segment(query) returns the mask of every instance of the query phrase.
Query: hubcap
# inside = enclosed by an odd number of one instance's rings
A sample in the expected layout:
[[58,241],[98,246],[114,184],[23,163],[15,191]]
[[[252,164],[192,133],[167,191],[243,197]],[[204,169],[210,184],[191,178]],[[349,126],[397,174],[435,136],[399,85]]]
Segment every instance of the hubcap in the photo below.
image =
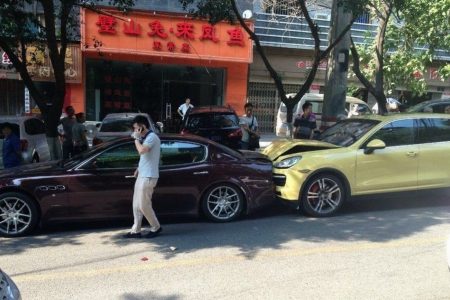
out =
[[8,197],[0,200],[0,232],[10,235],[11,234],[17,234],[22,232],[29,227],[32,219],[32,215],[31,210],[28,204],[19,198],[13,197]]
[[315,212],[323,214],[332,212],[336,210],[341,201],[342,193],[341,189],[337,183],[333,180],[329,178],[320,178],[315,181],[310,185],[307,196],[307,200],[311,207]]
[[234,189],[230,187],[225,187],[221,186],[223,187],[218,187],[211,191],[207,199],[207,208],[210,214],[216,218],[222,220],[226,220],[233,217],[239,211],[240,207],[240,201],[238,192]]

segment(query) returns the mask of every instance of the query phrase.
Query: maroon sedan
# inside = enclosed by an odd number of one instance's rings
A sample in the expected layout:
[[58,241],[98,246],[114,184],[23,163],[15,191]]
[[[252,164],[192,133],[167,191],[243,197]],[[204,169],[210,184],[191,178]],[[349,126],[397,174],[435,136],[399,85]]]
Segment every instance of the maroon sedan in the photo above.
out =
[[[134,181],[132,175],[137,166],[139,158],[132,139],[125,138],[105,143],[79,156],[67,161],[36,164],[3,171],[0,175],[0,234],[4,236],[16,236],[28,234],[39,224],[59,222],[128,218],[132,218],[132,197]],[[238,152],[204,138],[193,136],[167,135],[161,137],[160,177],[153,198],[153,205],[158,215],[167,215],[178,214],[197,215],[202,214],[211,220],[219,222],[231,221],[262,206],[271,202],[273,198],[272,171],[272,163],[262,154],[251,152]]]

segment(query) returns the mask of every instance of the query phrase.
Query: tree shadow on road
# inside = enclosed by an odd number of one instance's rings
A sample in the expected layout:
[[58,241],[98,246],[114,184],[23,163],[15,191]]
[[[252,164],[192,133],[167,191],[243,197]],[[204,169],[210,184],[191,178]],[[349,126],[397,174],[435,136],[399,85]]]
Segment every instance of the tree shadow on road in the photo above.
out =
[[146,300],[150,299],[155,300],[175,300],[182,299],[182,297],[178,295],[169,295],[165,296],[157,295],[156,293],[152,292],[147,292],[142,294],[130,293],[123,294],[120,298],[120,299],[127,300]]
[[[342,213],[336,216],[328,218],[310,218],[291,210],[274,207],[258,215],[235,222],[222,224],[191,222],[176,226],[164,223],[164,231],[162,235],[154,239],[148,240],[166,259],[171,259],[182,253],[189,253],[206,249],[220,248],[224,250],[233,248],[238,250],[241,255],[248,259],[252,259],[263,249],[281,249],[286,248],[286,244],[292,241],[302,241],[312,246],[332,241],[373,242],[386,242],[408,237],[437,225],[450,223],[450,198],[448,192],[436,192],[414,192],[406,194],[400,194],[365,197],[360,197],[347,204]],[[120,246],[130,243],[117,236],[111,236],[103,242]],[[177,251],[171,251],[169,247],[176,247]]]
[[[101,233],[98,243],[116,248],[136,243],[149,245],[149,251],[157,251],[167,259],[171,259],[179,255],[209,249],[219,248],[225,253],[230,249],[238,250],[239,254],[247,259],[252,259],[261,251],[267,249],[285,249],[290,242],[300,241],[312,247],[329,241],[386,242],[408,237],[437,225],[450,223],[450,197],[448,191],[434,192],[415,192],[404,194],[361,197],[347,204],[341,214],[328,218],[311,218],[280,206],[273,206],[255,215],[236,222],[219,224],[193,219],[178,218],[162,219],[163,234],[153,239],[130,240],[121,238],[131,224],[125,223],[90,225],[77,226],[75,231],[71,228],[53,229],[41,232],[34,236],[15,239],[0,239],[0,255],[14,254],[38,247],[46,247],[67,244],[80,245],[81,236],[93,233]],[[120,232],[112,234],[110,228],[121,228]],[[170,247],[177,247],[175,251]]]

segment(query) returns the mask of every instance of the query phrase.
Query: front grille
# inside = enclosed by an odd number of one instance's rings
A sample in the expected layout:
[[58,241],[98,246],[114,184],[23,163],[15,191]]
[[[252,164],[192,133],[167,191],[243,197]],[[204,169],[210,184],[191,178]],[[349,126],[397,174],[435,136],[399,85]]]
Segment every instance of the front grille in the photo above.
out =
[[284,186],[286,183],[286,176],[284,175],[277,174],[273,174],[273,180],[275,185],[278,186]]

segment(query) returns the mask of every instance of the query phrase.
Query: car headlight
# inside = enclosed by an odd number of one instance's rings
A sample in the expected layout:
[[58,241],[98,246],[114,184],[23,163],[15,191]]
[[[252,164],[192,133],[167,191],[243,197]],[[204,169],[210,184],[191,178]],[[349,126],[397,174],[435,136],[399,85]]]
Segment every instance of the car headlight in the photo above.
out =
[[288,158],[276,163],[274,163],[274,167],[279,168],[289,168],[291,167],[300,161],[302,157],[300,156],[296,156]]
[[0,299],[15,300],[20,300],[21,296],[19,291],[17,287],[10,277],[0,270]]

